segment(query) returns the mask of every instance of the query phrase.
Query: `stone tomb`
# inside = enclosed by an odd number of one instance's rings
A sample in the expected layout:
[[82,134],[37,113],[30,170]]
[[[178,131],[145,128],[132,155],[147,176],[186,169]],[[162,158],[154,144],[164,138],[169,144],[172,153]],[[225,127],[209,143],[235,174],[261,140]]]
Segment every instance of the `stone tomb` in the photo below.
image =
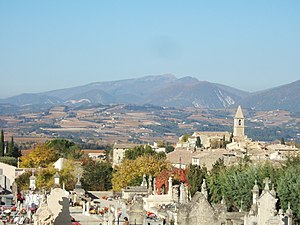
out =
[[67,195],[66,194],[65,190],[64,190],[60,188],[56,188],[51,191],[51,192],[47,199],[47,205],[46,203],[42,203],[41,207],[39,209],[36,213],[34,217],[34,224],[37,225],[70,225],[72,224],[71,219],[69,208],[69,200]]
[[135,202],[130,206],[128,210],[129,222],[131,224],[144,224],[145,218],[145,214],[146,212],[143,207],[143,199],[140,197],[136,197]]
[[293,216],[292,211],[289,206],[285,213],[284,213],[283,209],[276,211],[276,201],[277,203],[276,192],[274,189],[270,190],[270,182],[269,178],[265,178],[265,186],[260,195],[259,194],[259,188],[256,182],[252,190],[253,196],[253,203],[249,212],[242,212],[242,208],[239,212],[228,212],[226,209],[226,204],[224,200],[222,200],[221,204],[218,204],[213,207],[207,200],[207,189],[204,180],[201,192],[196,192],[191,201],[185,204],[180,204],[178,210],[177,219],[178,217],[178,225],[208,225],[206,224],[215,225],[223,225],[227,224],[234,225],[293,225],[292,216]]

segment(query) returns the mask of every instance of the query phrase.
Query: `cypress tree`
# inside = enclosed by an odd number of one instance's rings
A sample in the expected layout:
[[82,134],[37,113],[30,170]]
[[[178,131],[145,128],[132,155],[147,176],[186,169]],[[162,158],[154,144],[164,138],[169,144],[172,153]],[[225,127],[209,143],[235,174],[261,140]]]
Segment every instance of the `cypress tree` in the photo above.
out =
[[229,142],[232,143],[233,139],[233,133],[231,133]]
[[222,148],[226,148],[226,142],[225,135],[223,135],[222,144]]
[[4,155],[5,144],[4,139],[4,133],[2,128],[0,136],[0,157],[3,157]]
[[17,145],[15,145],[13,136],[12,135],[11,140],[8,144],[8,151],[7,155],[12,157],[17,158],[21,156],[19,149]]
[[281,144],[284,145],[285,145],[285,141],[283,137],[281,139]]
[[196,147],[199,148],[201,147],[201,140],[199,136],[197,136],[196,141]]

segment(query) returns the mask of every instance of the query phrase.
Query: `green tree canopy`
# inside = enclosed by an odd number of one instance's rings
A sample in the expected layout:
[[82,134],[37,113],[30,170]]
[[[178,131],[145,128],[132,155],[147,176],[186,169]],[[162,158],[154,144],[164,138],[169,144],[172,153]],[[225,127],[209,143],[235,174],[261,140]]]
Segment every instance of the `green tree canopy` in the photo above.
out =
[[111,182],[113,169],[110,163],[104,162],[94,161],[90,159],[88,159],[83,165],[83,171],[82,180],[81,178],[82,185],[85,190],[98,191],[102,191],[109,190],[113,187]]
[[4,157],[0,157],[0,162],[14,166],[17,166],[17,159],[13,157],[6,156]]
[[31,171],[27,171],[17,177],[15,181],[16,181],[18,189],[21,190],[28,190],[29,188],[29,181],[30,177],[32,174],[32,172]]
[[17,158],[21,156],[21,154],[18,147],[14,142],[14,139],[12,135],[11,140],[8,144],[7,156],[8,156],[12,157]]
[[237,211],[241,205],[241,201],[243,201],[243,210],[249,210],[252,202],[252,195],[251,191],[255,183],[256,179],[261,189],[263,186],[263,180],[268,176],[273,182],[279,180],[281,173],[281,169],[267,162],[262,164],[258,164],[256,165],[248,163],[239,163],[238,165],[234,165],[226,167],[220,159],[214,166],[207,178],[210,200],[211,202],[216,203],[220,202],[223,195],[230,210]]
[[166,153],[169,153],[174,151],[175,149],[173,145],[167,145],[166,148]]
[[134,160],[141,156],[145,155],[149,155],[156,156],[158,158],[164,158],[166,157],[165,153],[162,152],[158,153],[154,151],[151,147],[152,146],[146,145],[139,145],[141,146],[137,146],[132,149],[130,149],[125,152],[125,156],[124,159],[133,160]]
[[184,134],[181,139],[182,142],[187,142],[189,137],[192,135],[189,134]]
[[63,139],[56,139],[48,141],[44,144],[49,148],[52,148],[56,150],[58,152],[59,156],[68,159],[79,159],[82,157],[83,153],[82,153],[80,148],[79,145],[78,145],[71,141]]
[[190,163],[188,170],[188,182],[190,186],[190,190],[192,197],[197,191],[201,191],[201,186],[203,179],[207,177],[207,169],[208,168],[195,165],[191,165]]

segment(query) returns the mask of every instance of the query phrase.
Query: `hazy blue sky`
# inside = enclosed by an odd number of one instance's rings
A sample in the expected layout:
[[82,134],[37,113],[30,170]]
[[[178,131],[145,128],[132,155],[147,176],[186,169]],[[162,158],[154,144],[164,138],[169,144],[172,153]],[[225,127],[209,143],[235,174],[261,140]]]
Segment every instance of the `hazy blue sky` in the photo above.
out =
[[252,91],[273,87],[300,79],[300,0],[252,0],[244,1],[218,0],[193,1],[183,0],[139,0],[135,1],[125,0],[90,1],[64,0],[35,1],[27,0],[0,0],[0,98],[22,93],[37,92],[81,85],[93,82],[141,77],[147,75],[156,75],[171,73],[178,77],[191,76],[203,80],[225,84],[239,89]]

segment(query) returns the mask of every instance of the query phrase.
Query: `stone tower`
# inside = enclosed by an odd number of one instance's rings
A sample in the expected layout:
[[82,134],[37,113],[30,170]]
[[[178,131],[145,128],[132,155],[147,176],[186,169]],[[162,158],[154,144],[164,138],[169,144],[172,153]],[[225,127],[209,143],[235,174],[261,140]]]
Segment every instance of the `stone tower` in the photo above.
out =
[[244,139],[244,118],[243,113],[241,107],[242,106],[238,106],[236,113],[234,117],[234,122],[233,137],[236,139]]

